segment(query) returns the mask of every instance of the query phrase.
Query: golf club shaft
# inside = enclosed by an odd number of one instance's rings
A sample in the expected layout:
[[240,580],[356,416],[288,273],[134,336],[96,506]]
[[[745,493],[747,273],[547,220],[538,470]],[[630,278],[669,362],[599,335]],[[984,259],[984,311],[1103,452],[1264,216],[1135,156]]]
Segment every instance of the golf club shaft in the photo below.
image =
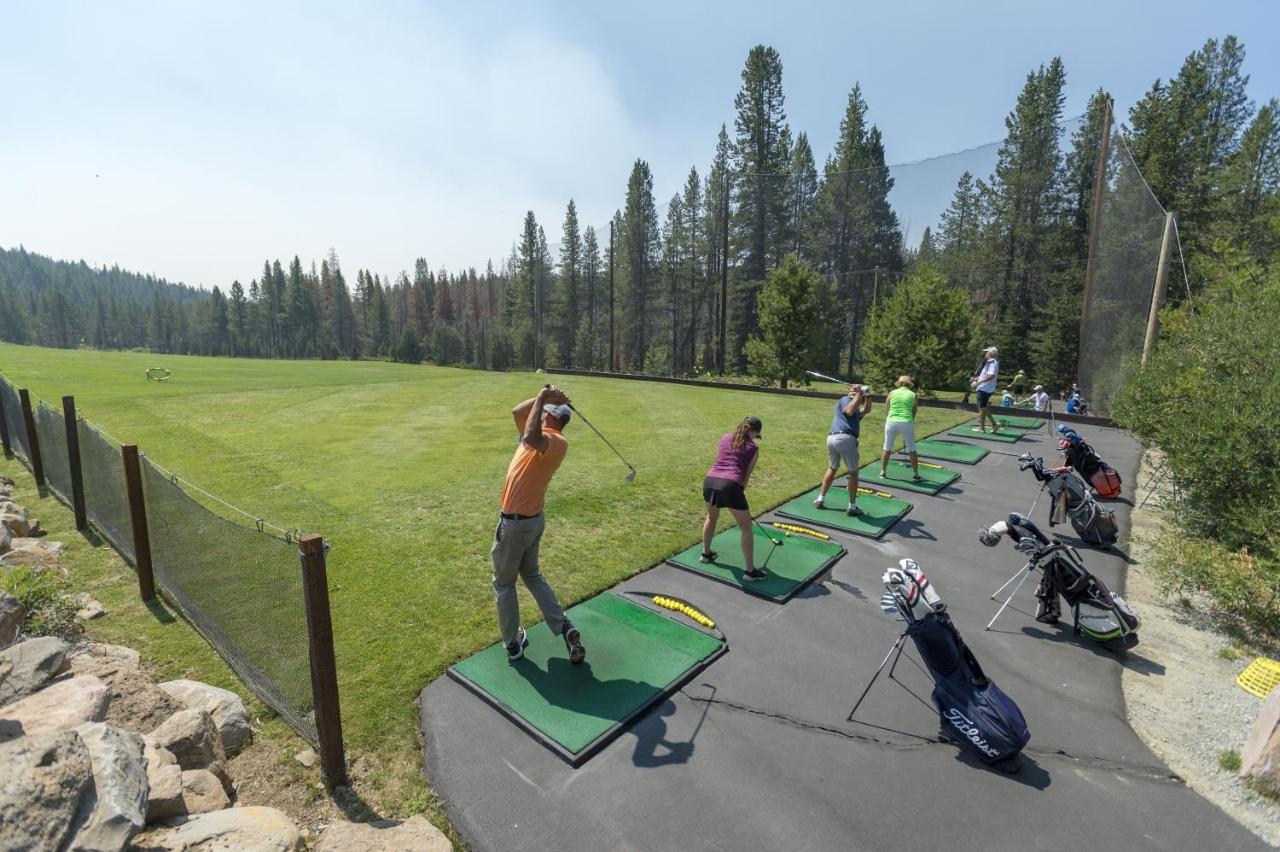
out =
[[[566,398],[566,403],[574,413],[578,415],[582,420],[618,457],[634,474],[635,469],[600,431],[583,415],[581,411]],[[546,387],[551,387],[548,383]]]
[[776,539],[770,535],[768,530],[757,520],[753,518],[752,521],[769,539],[775,547],[781,545],[782,543],[781,539]]
[[806,374],[820,379],[839,384],[850,384],[850,382],[818,372],[810,370],[805,370]]

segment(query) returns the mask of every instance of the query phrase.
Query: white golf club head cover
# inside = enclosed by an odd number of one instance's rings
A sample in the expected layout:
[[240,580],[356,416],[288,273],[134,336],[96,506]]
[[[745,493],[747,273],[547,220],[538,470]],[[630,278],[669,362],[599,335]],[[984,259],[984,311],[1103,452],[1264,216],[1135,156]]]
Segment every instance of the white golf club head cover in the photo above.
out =
[[945,605],[933,589],[929,580],[914,560],[903,558],[897,568],[887,570],[881,578],[887,588],[898,592],[910,606],[915,617],[919,618],[931,610],[938,611],[945,609]]
[[987,528],[980,528],[978,532],[978,538],[981,543],[989,547],[994,547],[998,545],[1000,540],[1008,531],[1008,526],[1006,521],[1000,521]]

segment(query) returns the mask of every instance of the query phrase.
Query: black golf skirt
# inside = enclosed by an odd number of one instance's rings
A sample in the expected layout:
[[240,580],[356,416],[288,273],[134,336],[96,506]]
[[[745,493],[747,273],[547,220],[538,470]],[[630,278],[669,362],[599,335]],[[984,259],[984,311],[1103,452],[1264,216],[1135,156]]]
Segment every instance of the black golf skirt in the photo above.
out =
[[749,507],[745,494],[744,486],[732,480],[715,477],[705,477],[703,485],[703,493],[704,501],[713,506],[729,509],[749,511]]

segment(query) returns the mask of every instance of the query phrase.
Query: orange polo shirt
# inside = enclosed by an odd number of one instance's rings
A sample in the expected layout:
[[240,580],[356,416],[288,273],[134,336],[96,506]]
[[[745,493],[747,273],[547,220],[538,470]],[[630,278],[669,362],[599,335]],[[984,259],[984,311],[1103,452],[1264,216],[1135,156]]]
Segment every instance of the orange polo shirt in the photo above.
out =
[[509,465],[501,497],[501,510],[508,514],[535,515],[543,510],[546,491],[553,476],[562,462],[567,452],[567,441],[560,431],[543,426],[542,432],[548,440],[548,446],[545,452],[539,452],[521,441]]

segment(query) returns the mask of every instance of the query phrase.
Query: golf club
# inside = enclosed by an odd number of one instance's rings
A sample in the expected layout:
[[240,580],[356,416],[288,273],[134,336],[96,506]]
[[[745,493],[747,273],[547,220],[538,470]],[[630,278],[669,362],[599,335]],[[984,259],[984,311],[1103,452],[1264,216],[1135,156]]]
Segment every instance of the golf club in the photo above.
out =
[[[855,382],[848,382],[838,378],[814,371],[806,370],[806,374],[823,380],[839,384],[850,385],[859,383]],[[865,385],[861,385],[864,394],[869,393],[869,387]]]
[[[603,434],[591,424],[589,420],[566,398],[566,403],[574,413],[578,415],[583,421],[618,457],[629,468],[629,472],[625,479],[629,482],[635,481],[636,475],[636,470]],[[545,387],[550,388],[549,382]]]
[[774,538],[764,526],[758,521],[753,518],[752,521],[766,536],[770,540],[774,547],[781,546],[785,543],[779,538]]

